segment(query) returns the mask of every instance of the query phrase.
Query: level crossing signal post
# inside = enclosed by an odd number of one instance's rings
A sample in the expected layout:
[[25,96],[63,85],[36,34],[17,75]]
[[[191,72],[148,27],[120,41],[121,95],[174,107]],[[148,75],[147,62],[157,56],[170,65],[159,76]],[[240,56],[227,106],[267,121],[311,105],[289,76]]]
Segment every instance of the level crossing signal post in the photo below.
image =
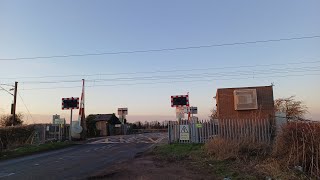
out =
[[73,97],[69,98],[62,98],[62,110],[70,110],[70,119],[69,136],[69,140],[72,141],[72,121],[73,109],[79,109],[79,97]]

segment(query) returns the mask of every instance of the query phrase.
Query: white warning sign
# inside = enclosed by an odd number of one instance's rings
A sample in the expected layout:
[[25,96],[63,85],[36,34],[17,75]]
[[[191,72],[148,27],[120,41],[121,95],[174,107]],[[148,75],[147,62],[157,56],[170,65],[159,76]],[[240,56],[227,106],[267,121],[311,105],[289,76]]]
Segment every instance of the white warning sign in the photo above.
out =
[[189,125],[180,125],[180,140],[190,140],[190,135],[189,134],[190,130],[189,129]]

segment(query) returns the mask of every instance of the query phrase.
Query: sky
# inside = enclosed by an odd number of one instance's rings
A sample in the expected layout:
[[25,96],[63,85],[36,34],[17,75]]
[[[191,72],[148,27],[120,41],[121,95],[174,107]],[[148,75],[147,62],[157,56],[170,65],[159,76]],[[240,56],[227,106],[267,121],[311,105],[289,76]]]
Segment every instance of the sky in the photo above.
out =
[[[45,1],[41,0],[19,1],[4,1],[0,0],[0,83],[2,88],[9,89],[17,80],[19,93],[17,111],[23,113],[27,123],[51,122],[52,115],[57,113],[69,120],[70,112],[61,110],[61,97],[79,97],[81,93],[81,79],[86,79],[86,114],[116,113],[118,107],[128,107],[128,122],[136,121],[171,120],[175,119],[175,109],[170,107],[170,96],[190,93],[190,105],[198,107],[199,119],[206,119],[215,105],[214,98],[217,88],[259,86],[274,85],[274,98],[287,97],[295,95],[297,100],[302,100],[309,108],[308,118],[320,121],[320,97],[318,93],[320,88],[319,80],[320,76],[320,37],[259,43],[240,44],[162,51],[127,53],[116,53],[183,47],[189,47],[284,39],[302,37],[320,36],[320,1],[314,1],[185,1],[149,1],[145,0],[131,1]],[[11,95],[0,89],[0,115],[10,113]],[[36,57],[87,54],[95,54],[108,53],[103,55],[74,56],[59,58],[27,58]]]

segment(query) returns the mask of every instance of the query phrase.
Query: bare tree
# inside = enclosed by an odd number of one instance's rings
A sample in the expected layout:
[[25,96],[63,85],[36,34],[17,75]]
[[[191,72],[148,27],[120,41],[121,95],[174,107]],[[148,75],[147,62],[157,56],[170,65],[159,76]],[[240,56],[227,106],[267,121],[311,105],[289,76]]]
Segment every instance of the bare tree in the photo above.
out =
[[211,111],[211,115],[209,116],[211,120],[212,119],[218,119],[217,109],[213,108]]
[[14,115],[4,115],[0,117],[0,126],[6,127],[7,126],[11,126],[22,125],[23,123],[23,115],[21,114],[16,114],[15,122],[13,116]]
[[296,120],[294,119],[303,120],[304,118],[304,114],[305,116],[308,112],[308,109],[306,105],[301,101],[295,100],[295,96],[291,96],[287,98],[279,98],[275,100],[275,111],[277,112],[281,112],[286,113],[286,118],[289,120]]

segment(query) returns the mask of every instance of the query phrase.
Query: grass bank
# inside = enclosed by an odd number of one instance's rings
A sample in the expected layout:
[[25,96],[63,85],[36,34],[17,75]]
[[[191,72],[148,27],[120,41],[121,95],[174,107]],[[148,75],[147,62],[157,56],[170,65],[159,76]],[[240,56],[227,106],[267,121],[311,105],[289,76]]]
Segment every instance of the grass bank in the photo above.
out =
[[[248,170],[245,172],[241,171],[245,168],[246,164],[232,160],[216,160],[211,157],[206,153],[205,146],[202,144],[172,144],[170,145],[165,145],[159,146],[154,149],[152,153],[157,160],[167,161],[171,163],[177,163],[196,173],[205,174],[208,179],[222,179],[226,177],[233,179],[259,179],[260,177],[256,174]],[[239,166],[242,166],[243,168],[239,169]]]
[[19,157],[34,154],[41,152],[45,152],[47,151],[60,149],[65,148],[76,144],[68,142],[52,142],[50,143],[43,144],[37,145],[28,145],[16,148],[12,150],[8,150],[1,152],[0,153],[0,160],[9,159],[17,157]]
[[274,158],[268,155],[261,155],[260,153],[256,153],[260,148],[260,147],[248,150],[247,146],[248,153],[243,154],[242,148],[239,156],[229,156],[225,158],[211,154],[212,147],[208,144],[204,145],[198,144],[172,144],[170,145],[162,145],[155,148],[152,153],[155,157],[156,161],[165,161],[173,164],[177,164],[177,166],[184,167],[195,174],[198,174],[206,177],[203,179],[220,179],[229,178],[233,180],[238,179],[254,180],[255,179],[291,179],[289,180],[298,179],[308,179],[306,176],[296,171],[283,168],[281,164]]

